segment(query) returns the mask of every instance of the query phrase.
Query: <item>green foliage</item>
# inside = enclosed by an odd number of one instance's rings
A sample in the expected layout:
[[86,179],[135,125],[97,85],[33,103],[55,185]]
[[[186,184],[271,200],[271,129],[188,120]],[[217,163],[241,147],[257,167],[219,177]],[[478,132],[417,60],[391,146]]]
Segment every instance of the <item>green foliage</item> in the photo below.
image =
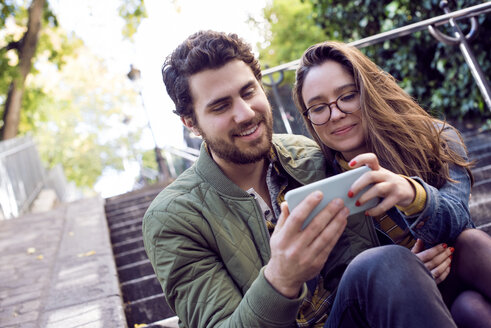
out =
[[[267,66],[271,67],[297,59],[301,56],[308,46],[325,39],[326,35],[320,27],[316,26],[312,14],[312,6],[308,3],[302,3],[297,0],[277,0],[268,3],[263,12],[267,27],[260,27],[266,42],[265,44],[258,44],[261,63],[263,67]],[[254,24],[259,25],[257,21]]]
[[119,15],[125,20],[125,24],[122,32],[125,37],[132,40],[132,36],[136,33],[137,29],[143,18],[147,17],[146,9],[144,4],[144,0],[121,0],[121,4],[119,8]]
[[[425,108],[448,118],[481,118],[490,116],[490,110],[486,108],[483,98],[458,47],[444,45],[435,40],[428,31],[421,31],[414,34],[364,48],[363,51],[381,67],[396,77],[404,89],[419,101]],[[350,42],[383,32],[444,14],[443,10],[439,7],[439,0],[426,0],[420,1],[402,0],[396,1],[378,0],[335,1],[331,0],[302,0],[313,5],[315,23],[324,30],[329,39]],[[480,25],[480,32],[477,38],[471,42],[472,50],[481,66],[485,76],[491,76],[491,63],[489,59],[489,41],[491,37],[491,21],[484,13],[478,17]],[[482,3],[478,0],[459,0],[450,2],[450,10],[461,9]],[[468,20],[459,21],[459,25],[466,34],[469,28]],[[453,35],[450,28],[440,27],[440,30],[448,35]]]
[[6,19],[11,16],[14,11],[15,13],[16,8],[13,2],[13,1],[4,0],[0,0],[0,25],[5,27]]
[[145,167],[149,168],[153,170],[158,171],[158,163],[157,165],[155,150],[153,149],[151,149],[144,152],[143,151],[142,160],[142,166]]
[[[37,143],[39,152],[42,159],[49,168],[57,164],[62,164],[67,179],[74,182],[81,188],[91,189],[105,167],[123,171],[123,160],[138,158],[137,144],[140,137],[140,128],[131,128],[123,122],[131,116],[125,113],[138,106],[137,95],[125,75],[117,76],[107,70],[105,64],[86,50],[81,40],[59,28],[57,19],[46,1],[43,13],[43,27],[40,33],[33,65],[25,84],[19,128],[19,135],[32,134]],[[0,22],[4,27],[8,18],[14,28],[2,29],[0,35],[0,118],[3,111],[9,86],[18,75],[17,68],[18,55],[15,48],[8,50],[7,46],[20,41],[27,25],[29,1],[16,1],[0,0]],[[121,0],[121,14],[130,28],[124,31],[131,37],[141,20],[146,14],[142,0]]]
[[[37,142],[40,156],[49,168],[61,162],[68,180],[75,182],[78,187],[92,188],[104,169],[109,168],[123,171],[123,160],[135,158],[138,151],[135,147],[141,132],[132,130],[124,123],[131,118],[127,113],[138,104],[136,94],[125,75],[118,76],[108,71],[103,61],[94,56],[84,46],[76,49],[71,60],[66,63],[60,72],[53,68],[48,78],[46,74],[40,74],[32,80],[26,93],[26,104],[29,106],[24,108],[20,130],[21,134],[31,132]],[[49,72],[49,65],[54,66],[47,61],[42,65],[44,73]]]

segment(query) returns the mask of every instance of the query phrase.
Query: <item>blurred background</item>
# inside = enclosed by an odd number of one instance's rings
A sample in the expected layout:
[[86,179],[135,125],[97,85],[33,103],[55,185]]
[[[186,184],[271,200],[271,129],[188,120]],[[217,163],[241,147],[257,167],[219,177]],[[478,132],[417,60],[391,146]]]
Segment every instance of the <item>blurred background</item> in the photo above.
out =
[[[445,14],[437,0],[412,1],[408,0],[359,0],[353,1],[307,0],[232,1],[222,0],[201,1],[195,0],[0,0],[0,139],[5,141],[24,138],[32,142],[41,161],[44,180],[56,175],[67,180],[61,197],[67,200],[98,194],[105,198],[143,187],[167,177],[173,178],[192,163],[199,143],[184,130],[164,87],[160,70],[165,57],[187,36],[201,28],[237,33],[252,44],[263,68],[274,67],[297,60],[309,45],[328,39],[352,42]],[[470,122],[482,130],[490,127],[490,112],[458,46],[447,45],[435,39],[426,28],[407,35],[366,46],[361,49],[379,65],[397,78],[401,86],[434,115],[456,122]],[[290,91],[295,72],[293,67],[263,78],[266,85],[276,84],[270,95],[276,111],[275,131],[306,134],[291,102]],[[489,15],[477,15],[479,31],[469,44],[485,77],[491,76],[491,65],[489,48],[491,37]],[[485,3],[477,0],[449,1],[449,8],[453,11]],[[458,24],[466,34],[471,27],[468,19],[461,19]],[[30,168],[21,169],[17,162],[6,171],[20,170],[19,174],[34,170]],[[451,27],[447,24],[439,27],[442,33],[452,35]],[[0,198],[7,198],[9,193],[4,191]]]
[[143,246],[141,220],[150,203],[162,189],[196,160],[201,140],[185,130],[164,87],[160,67],[173,49],[192,33],[204,29],[236,33],[251,44],[263,67],[263,82],[273,109],[275,132],[308,135],[291,99],[291,91],[297,60],[310,45],[330,39],[348,42],[357,47],[397,79],[402,87],[433,115],[449,121],[461,130],[471,158],[477,165],[471,169],[475,180],[468,209],[477,227],[491,235],[491,92],[488,85],[491,72],[491,1],[389,0],[246,0],[0,0],[0,327],[177,327],[178,319],[169,307]]

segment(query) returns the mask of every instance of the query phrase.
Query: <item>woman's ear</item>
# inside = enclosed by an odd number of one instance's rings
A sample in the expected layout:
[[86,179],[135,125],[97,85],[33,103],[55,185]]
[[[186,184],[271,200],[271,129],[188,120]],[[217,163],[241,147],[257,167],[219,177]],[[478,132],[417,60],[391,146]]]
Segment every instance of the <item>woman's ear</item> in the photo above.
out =
[[194,121],[191,117],[187,116],[188,117],[181,117],[181,120],[185,126],[197,136],[201,136],[201,135],[198,128],[195,125]]

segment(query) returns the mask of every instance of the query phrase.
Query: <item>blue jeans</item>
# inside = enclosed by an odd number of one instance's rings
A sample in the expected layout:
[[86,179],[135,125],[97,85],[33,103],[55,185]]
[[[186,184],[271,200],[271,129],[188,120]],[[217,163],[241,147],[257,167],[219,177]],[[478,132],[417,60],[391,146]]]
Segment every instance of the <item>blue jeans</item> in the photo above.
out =
[[349,264],[339,284],[332,310],[324,327],[391,327],[413,327],[417,328],[426,327],[456,327],[433,278],[420,260],[406,248],[394,245],[373,248],[365,251],[360,254]]

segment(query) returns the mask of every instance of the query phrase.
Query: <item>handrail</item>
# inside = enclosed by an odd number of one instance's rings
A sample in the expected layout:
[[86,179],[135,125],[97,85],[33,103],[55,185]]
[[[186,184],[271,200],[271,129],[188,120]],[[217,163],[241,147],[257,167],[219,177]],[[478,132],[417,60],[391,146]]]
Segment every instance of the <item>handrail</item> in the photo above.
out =
[[9,219],[17,216],[25,212],[37,196],[44,185],[46,177],[44,168],[41,163],[34,141],[29,137],[25,136],[0,142],[0,219]]
[[[428,19],[368,37],[347,43],[358,48],[363,48],[374,44],[408,35],[418,31],[437,27],[442,25],[449,24],[455,29],[455,21],[468,18],[472,19],[477,15],[491,12],[491,0],[481,4],[447,13]],[[293,60],[293,61],[262,70],[262,77],[269,76],[271,81],[264,80],[263,84],[272,87],[274,92],[277,86],[284,79],[280,78],[277,82],[273,80],[272,75],[274,73],[292,70],[296,69],[301,59]],[[479,74],[475,72],[480,70],[479,66],[467,60],[468,55],[466,55],[467,50],[464,54],[477,83],[485,99],[486,104],[491,108],[489,104],[489,88],[486,84],[486,80]],[[184,150],[168,146],[163,148],[170,153],[187,159],[193,162],[196,161],[199,152],[191,153],[188,150],[193,148],[188,148]],[[288,133],[290,133],[289,124],[288,120],[282,115],[283,122]],[[462,41],[462,37],[458,38],[461,43],[465,43],[466,36]],[[279,108],[281,113],[281,100],[280,100]]]
[[187,147],[183,149],[178,148],[171,146],[165,146],[164,145],[163,150],[170,153],[184,158],[189,160],[193,162],[197,160],[199,155],[199,151],[193,148]]
[[[349,44],[358,48],[363,48],[377,43],[411,34],[418,31],[426,29],[431,25],[438,26],[446,24],[450,22],[450,20],[454,18],[459,20],[476,16],[483,13],[491,12],[491,1],[484,3],[435,17],[388,31],[384,32],[358,40],[349,43]],[[262,71],[263,76],[269,75],[280,71],[289,70],[295,70],[301,60],[299,59],[276,66]]]

